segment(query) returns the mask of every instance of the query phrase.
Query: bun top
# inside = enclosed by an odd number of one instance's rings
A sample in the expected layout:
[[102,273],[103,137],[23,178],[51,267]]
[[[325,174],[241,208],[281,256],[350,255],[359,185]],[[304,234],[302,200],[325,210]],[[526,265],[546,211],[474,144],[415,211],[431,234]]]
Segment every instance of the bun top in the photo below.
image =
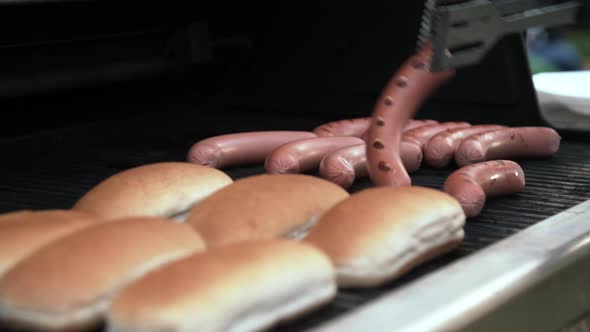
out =
[[406,186],[404,187],[382,187],[367,189],[354,194],[348,199],[341,202],[325,214],[304,240],[317,246],[329,255],[337,266],[341,264],[345,265],[357,261],[361,257],[391,256],[394,251],[403,251],[409,244],[399,243],[399,239],[426,238],[438,232],[447,230],[452,231],[464,224],[465,216],[461,207],[457,200],[442,191],[418,186]]
[[0,214],[0,224],[5,224],[13,222],[18,222],[24,217],[26,218],[28,214],[32,214],[33,210],[15,210],[17,211],[13,211]]
[[141,166],[123,171],[108,178],[98,184],[79,199],[72,209],[90,212],[108,220],[130,217],[142,216],[163,217],[173,217],[190,209],[194,204],[215,191],[233,182],[231,178],[223,172],[213,168],[185,162],[164,162]]
[[66,223],[70,223],[77,220],[98,222],[102,220],[95,215],[87,212],[62,209],[50,209],[48,210],[19,210],[0,214],[0,227],[11,227],[15,225],[29,224],[34,223],[38,223],[34,226],[40,226],[37,224],[53,223],[57,223],[61,222]]
[[299,238],[315,223],[315,221],[326,211],[340,201],[348,197],[349,193],[336,184],[313,176],[298,174],[288,174],[282,175],[264,174],[241,179],[211,195],[191,210],[187,222],[201,234],[209,246],[217,246],[240,241],[269,239],[283,236]]
[[200,236],[187,225],[160,218],[131,218],[129,219],[95,225],[66,236],[41,248],[14,265],[0,280],[0,313],[16,312],[20,310],[32,312],[62,314],[87,306],[100,305],[95,301],[101,301],[108,293],[149,268],[172,257],[187,255],[205,248]]
[[86,227],[96,224],[103,220],[95,216],[81,211],[59,210],[43,210],[41,211],[17,211],[0,215],[0,275],[18,261],[43,245]]
[[246,242],[217,248],[183,258],[151,272],[118,293],[109,309],[108,322],[116,330],[164,330],[171,326],[183,326],[185,330],[235,330],[228,328],[251,315],[255,317],[260,316],[260,310],[272,310],[310,292],[325,292],[325,287],[335,291],[335,273],[331,262],[325,254],[313,246],[290,240],[269,240],[267,241]]

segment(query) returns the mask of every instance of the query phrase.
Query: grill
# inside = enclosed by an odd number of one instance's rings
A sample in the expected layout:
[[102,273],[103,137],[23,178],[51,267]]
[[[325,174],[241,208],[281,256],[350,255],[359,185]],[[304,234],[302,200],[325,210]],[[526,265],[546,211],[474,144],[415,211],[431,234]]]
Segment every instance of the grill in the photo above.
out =
[[[5,141],[5,146],[18,146],[19,151],[43,151],[44,155],[36,155],[34,159],[17,161],[2,173],[0,181],[0,212],[22,209],[36,209],[69,208],[86,191],[108,176],[128,168],[154,162],[167,161],[183,161],[189,145],[194,139],[178,130],[160,130],[158,136],[173,138],[167,141],[134,135],[111,137],[106,135],[92,143],[87,142],[88,131],[79,129],[73,133],[67,130],[58,130],[40,135],[33,135],[19,141]],[[424,264],[401,278],[382,287],[360,290],[340,290],[334,302],[318,311],[277,327],[275,331],[299,331],[309,329],[351,311],[368,302],[461,258],[474,253],[536,223],[574,206],[590,198],[590,153],[585,143],[572,140],[564,140],[557,155],[547,160],[528,160],[520,162],[525,174],[527,183],[524,193],[489,200],[479,217],[469,219],[465,227],[466,238],[457,250]],[[456,168],[434,169],[424,167],[412,175],[413,184],[441,189],[445,179]],[[233,179],[237,179],[263,173],[265,169],[260,165],[225,170]],[[355,192],[372,186],[367,178],[356,182],[349,191]],[[54,142],[53,147],[39,147],[40,142]],[[65,150],[64,144],[74,145]]]
[[[68,208],[89,189],[107,177],[128,168],[161,161],[183,161],[191,144],[202,138],[225,133],[261,130],[307,130],[331,120],[368,116],[380,91],[396,66],[414,51],[425,1],[369,1],[362,4],[337,1],[222,1],[184,5],[175,0],[139,8],[133,4],[56,1],[35,5],[23,0],[3,8],[1,24],[11,33],[0,38],[2,66],[9,75],[0,79],[1,109],[16,119],[1,122],[0,149],[3,155],[0,176],[0,213],[20,209],[45,209]],[[488,201],[480,216],[467,220],[464,240],[458,249],[422,265],[386,286],[362,290],[340,290],[334,302],[318,311],[276,327],[277,331],[314,330],[318,332],[451,330],[496,331],[514,330],[553,331],[580,320],[590,309],[590,286],[590,154],[587,131],[564,128],[579,128],[567,119],[545,119],[539,110],[520,34],[503,37],[478,65],[459,69],[455,78],[422,106],[416,118],[522,126],[551,125],[564,136],[559,153],[551,159],[521,161],[527,181],[525,192]],[[413,184],[440,189],[453,168],[433,169],[425,167],[412,175]],[[224,170],[234,179],[264,173],[261,165]],[[349,191],[355,192],[371,186],[367,179],[357,181]]]

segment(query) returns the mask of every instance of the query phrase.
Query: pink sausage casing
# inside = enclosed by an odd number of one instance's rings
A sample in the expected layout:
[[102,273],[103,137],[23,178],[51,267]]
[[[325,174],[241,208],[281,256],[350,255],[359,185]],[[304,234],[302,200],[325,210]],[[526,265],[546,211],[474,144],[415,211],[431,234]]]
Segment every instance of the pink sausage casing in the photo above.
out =
[[512,161],[506,160],[492,160],[494,161],[483,162],[465,166],[454,172],[448,177],[444,184],[444,191],[459,201],[467,217],[472,217],[478,215],[483,208],[487,197],[488,198],[517,193],[523,191],[525,186],[525,177],[524,172],[518,164]]
[[[371,118],[369,116],[365,118],[359,118],[340,120],[327,123],[317,127],[312,132],[320,137],[333,136],[343,136],[362,137],[367,131],[370,125]],[[406,124],[405,129],[410,129],[424,125],[438,123],[434,120],[416,120],[410,119]]]
[[384,89],[375,106],[373,111],[371,124],[367,132],[366,143],[366,151],[369,176],[374,184],[380,186],[404,186],[411,185],[411,180],[402,162],[400,154],[400,146],[402,129],[406,122],[413,117],[423,102],[433,94],[436,89],[447,81],[454,75],[454,71],[430,72],[429,67],[432,55],[432,50],[430,46],[426,46],[420,51],[408,59],[393,76]]
[[366,132],[370,125],[371,118],[369,116],[364,118],[359,118],[340,120],[327,123],[319,126],[312,130],[313,133],[320,137],[333,136],[345,136],[360,137]]
[[265,168],[268,173],[279,174],[308,172],[318,168],[322,159],[328,154],[336,150],[347,146],[363,144],[365,142],[361,139],[356,137],[315,137],[291,142],[280,146],[272,151],[267,157],[265,161]]
[[448,129],[435,135],[427,141],[423,149],[424,157],[425,162],[429,165],[436,168],[441,168],[449,165],[454,156],[456,150],[462,140],[471,135],[506,128],[505,126],[497,125],[475,125],[470,127],[464,128]]
[[462,141],[457,149],[455,153],[455,161],[460,166],[487,160],[502,159],[547,158],[555,154],[559,149],[561,137],[554,129],[546,127],[514,127],[477,134],[472,135]]
[[229,134],[211,137],[200,141],[194,144],[189,150],[187,160],[189,162],[216,168],[223,168],[238,165],[242,165],[258,163],[262,163],[270,152],[280,146],[289,142],[318,136],[310,132],[300,131],[262,131],[260,132],[249,132]]
[[402,142],[407,142],[412,143],[418,145],[422,150],[429,139],[435,135],[448,129],[467,128],[471,126],[468,122],[443,122],[445,123],[435,124],[419,127],[405,132],[402,138]]
[[[418,128],[431,125],[438,124],[438,122],[434,120],[419,120],[409,119],[404,126],[402,130],[404,132]],[[362,139],[366,141],[368,133],[366,131],[361,137]]]
[[430,125],[438,124],[439,122],[435,120],[409,120],[406,124],[403,129],[405,131],[413,130],[413,129],[425,126]]
[[[333,182],[345,188],[349,187],[353,184],[355,179],[366,177],[368,174],[366,159],[366,148],[365,144],[360,144],[339,149],[327,155],[321,160],[319,171],[321,177]],[[401,158],[405,168],[410,173],[414,172],[419,169],[422,159],[422,151],[415,144],[401,142]]]

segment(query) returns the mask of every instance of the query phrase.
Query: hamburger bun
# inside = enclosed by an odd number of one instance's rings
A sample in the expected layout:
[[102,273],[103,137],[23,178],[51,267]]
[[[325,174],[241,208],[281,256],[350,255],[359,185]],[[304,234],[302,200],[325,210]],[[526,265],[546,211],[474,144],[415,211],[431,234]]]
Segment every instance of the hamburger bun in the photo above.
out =
[[112,332],[135,331],[160,331],[164,332],[198,331],[203,332],[258,331],[266,329],[281,321],[294,318],[327,303],[335,296],[336,288],[334,269],[328,257],[312,246],[289,240],[268,240],[256,242],[245,242],[217,248],[185,258],[165,266],[146,275],[121,291],[114,299],[107,315],[107,330]]
[[89,212],[108,220],[139,216],[171,218],[182,222],[192,206],[213,192],[233,182],[231,178],[223,172],[213,168],[185,162],[161,162],[132,168],[116,174],[104,180],[90,190],[75,203],[72,209]]
[[135,218],[91,226],[42,247],[13,266],[0,280],[0,321],[12,326],[29,330],[59,331],[80,329],[94,327],[100,323],[111,298],[119,289],[145,273],[164,264],[202,250],[206,248],[199,235],[187,225],[176,223],[170,220],[155,218]]
[[463,230],[465,216],[459,203],[451,196],[441,191],[417,186],[407,187],[383,187],[367,189],[354,194],[348,199],[338,204],[326,214],[311,231],[304,241],[313,244],[325,252],[332,260],[336,268],[339,287],[368,287],[377,286],[396,278],[423,262],[447,252],[459,245],[465,235]]
[[297,174],[279,175],[264,174],[241,179],[209,196],[192,209],[186,222],[199,232],[209,247],[214,247],[242,241],[262,240],[283,237],[294,239],[303,238],[321,215],[337,203],[349,196],[348,192],[332,182],[308,175]]

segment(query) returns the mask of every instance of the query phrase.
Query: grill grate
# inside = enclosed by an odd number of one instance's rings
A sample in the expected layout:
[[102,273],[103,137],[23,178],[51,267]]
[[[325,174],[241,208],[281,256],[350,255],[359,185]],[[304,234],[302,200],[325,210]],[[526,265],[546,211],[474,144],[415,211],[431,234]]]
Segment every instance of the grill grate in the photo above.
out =
[[[298,331],[310,328],[351,310],[407,282],[487,246],[518,231],[590,198],[590,150],[586,149],[586,144],[570,141],[563,141],[559,152],[553,159],[524,161],[520,163],[525,172],[527,184],[524,192],[513,196],[489,200],[480,216],[469,219],[465,227],[466,238],[457,250],[423,265],[399,279],[385,286],[366,290],[341,290],[331,304],[316,312],[278,327],[277,331]],[[0,182],[0,212],[23,209],[69,208],[86,191],[103,179],[124,169],[149,163],[163,161],[184,160],[186,148],[167,144],[143,144],[136,143],[99,146],[86,151],[65,156],[50,156],[4,172]],[[434,169],[424,168],[412,175],[414,184],[441,189],[445,179],[454,169]],[[263,173],[262,165],[225,170],[234,179]],[[350,192],[361,190],[370,186],[370,182],[366,179],[354,184]]]

